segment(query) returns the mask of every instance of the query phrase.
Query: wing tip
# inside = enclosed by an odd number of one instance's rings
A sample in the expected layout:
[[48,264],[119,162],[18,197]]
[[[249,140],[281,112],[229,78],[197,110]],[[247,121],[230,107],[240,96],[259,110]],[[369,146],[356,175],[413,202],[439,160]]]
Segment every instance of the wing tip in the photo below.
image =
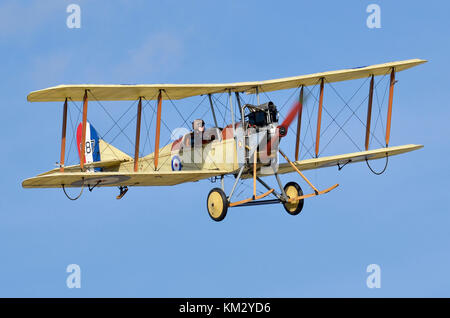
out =
[[428,62],[428,60],[424,59],[416,59],[417,61],[417,65],[423,64]]
[[30,183],[32,178],[28,178],[28,179],[23,180],[21,183],[22,188],[32,188],[32,185]]

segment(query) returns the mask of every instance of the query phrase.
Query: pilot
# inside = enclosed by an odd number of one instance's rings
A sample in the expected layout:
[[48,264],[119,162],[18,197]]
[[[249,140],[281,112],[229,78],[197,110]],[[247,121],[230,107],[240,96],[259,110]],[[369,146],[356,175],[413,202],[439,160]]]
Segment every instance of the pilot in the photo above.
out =
[[201,119],[195,119],[192,123],[193,132],[191,135],[191,146],[201,146],[202,144],[203,138],[203,134],[205,130],[205,122]]
[[201,119],[195,119],[192,123],[192,127],[194,132],[198,131],[203,133],[205,129],[205,122]]

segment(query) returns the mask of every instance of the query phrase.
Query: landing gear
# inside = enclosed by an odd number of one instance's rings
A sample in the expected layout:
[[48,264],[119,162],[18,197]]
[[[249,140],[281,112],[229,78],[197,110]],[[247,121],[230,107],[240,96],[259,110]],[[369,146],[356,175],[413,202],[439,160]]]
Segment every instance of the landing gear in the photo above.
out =
[[[207,206],[208,212],[211,218],[216,221],[220,221],[224,219],[226,215],[228,207],[238,207],[281,203],[290,215],[297,215],[302,211],[304,203],[304,199],[309,198],[327,193],[336,188],[338,184],[321,191],[316,188],[303,174],[299,169],[294,162],[290,161],[288,157],[279,149],[280,154],[287,160],[294,172],[295,170],[310,187],[314,192],[305,195],[299,185],[294,182],[287,183],[284,187],[275,169],[273,171],[280,189],[281,193],[277,193],[275,189],[266,184],[258,175],[257,164],[257,156],[253,155],[253,165],[249,164],[243,164],[240,168],[235,180],[230,193],[227,197],[221,188],[215,188],[210,191],[207,201]],[[253,177],[253,196],[243,200],[233,202],[231,199],[234,191],[241,178],[250,178]],[[268,191],[260,195],[256,195],[256,181],[265,187]],[[271,194],[277,198],[271,199],[260,200]],[[244,174],[245,167],[247,169]]]
[[[291,215],[298,215],[302,210],[304,203],[304,199],[299,199],[301,200],[295,200],[291,202],[287,202],[283,203],[283,205],[286,211]],[[286,194],[290,199],[295,198],[301,196],[303,196],[303,192],[301,188],[297,183],[293,182],[288,182],[284,187],[284,191]]]
[[223,190],[219,188],[214,188],[209,192],[207,200],[207,206],[208,212],[210,216],[213,220],[218,222],[223,220],[227,213],[228,205],[228,201],[226,196]]

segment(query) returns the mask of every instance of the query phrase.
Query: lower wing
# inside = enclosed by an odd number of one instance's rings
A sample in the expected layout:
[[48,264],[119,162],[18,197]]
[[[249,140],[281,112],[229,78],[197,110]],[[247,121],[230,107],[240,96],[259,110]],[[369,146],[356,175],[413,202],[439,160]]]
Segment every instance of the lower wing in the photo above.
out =
[[21,185],[25,188],[51,188],[72,187],[79,187],[86,186],[90,187],[115,186],[166,186],[189,182],[198,181],[204,179],[229,173],[229,171],[211,170],[187,170],[185,171],[173,171],[161,172],[157,171],[149,172],[132,172],[62,172],[58,172],[45,174],[24,180]]
[[[347,164],[359,162],[367,160],[374,160],[401,154],[417,150],[423,147],[423,145],[418,145],[411,144],[399,146],[389,147],[353,153],[309,159],[294,162],[295,166],[300,170],[308,170],[321,168],[334,166],[341,167]],[[288,163],[279,164],[278,173],[283,174],[293,172],[296,170]]]

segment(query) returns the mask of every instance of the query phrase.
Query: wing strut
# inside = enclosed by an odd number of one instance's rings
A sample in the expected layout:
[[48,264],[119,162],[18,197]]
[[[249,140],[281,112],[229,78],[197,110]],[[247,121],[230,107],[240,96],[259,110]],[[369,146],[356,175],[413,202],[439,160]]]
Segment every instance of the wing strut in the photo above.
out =
[[86,134],[87,118],[87,114],[88,100],[87,91],[89,90],[85,90],[84,96],[83,99],[83,107],[82,128],[82,133],[81,144],[79,145],[80,149],[80,167],[83,172],[84,170],[85,157],[86,143]]
[[212,113],[212,114],[214,121],[216,127],[218,127],[218,123],[216,117],[213,103],[212,99],[211,94],[208,94],[208,96],[209,100]]
[[392,68],[390,79],[389,99],[388,110],[387,118],[386,135],[386,147],[388,146],[390,137],[391,122],[392,112],[393,96],[394,92],[395,76],[395,70],[396,69]]
[[321,127],[322,110],[323,104],[324,79],[324,78],[321,79],[320,88],[320,94],[319,101],[318,114],[317,125],[316,136],[315,153],[317,159],[319,152],[320,133]]
[[134,172],[137,172],[138,170],[139,151],[140,143],[140,133],[141,123],[142,103],[142,97],[139,97],[139,99],[137,111],[136,132],[135,143],[135,147],[134,166]]
[[67,106],[68,108],[67,102],[67,98],[66,96],[63,108],[63,114],[62,131],[61,146],[60,165],[60,172],[64,172],[65,156],[66,137],[67,117]]
[[258,106],[260,102],[259,95],[259,89],[257,85],[255,88],[255,89],[257,100],[257,104]]
[[162,92],[163,91],[159,90],[158,101],[157,112],[156,127],[155,146],[155,150],[154,161],[155,171],[157,170],[159,154],[160,131],[161,121],[161,116],[162,96]]
[[231,114],[232,123],[233,133],[233,137],[235,137],[235,121],[233,108],[232,97],[231,90],[229,90],[229,103]]
[[367,116],[366,132],[365,141],[365,150],[367,151],[369,147],[370,126],[371,124],[372,105],[373,99],[374,79],[374,75],[372,75],[371,78],[369,93],[368,105]]
[[241,114],[241,124],[243,129],[245,129],[245,116],[244,109],[241,105],[240,96],[239,97],[239,92],[235,92],[236,101]]
[[300,136],[301,126],[303,99],[303,88],[304,90],[303,84],[301,87],[299,99],[299,106],[297,122],[297,128],[296,141],[295,156],[295,160],[298,161],[299,151],[299,144]]

